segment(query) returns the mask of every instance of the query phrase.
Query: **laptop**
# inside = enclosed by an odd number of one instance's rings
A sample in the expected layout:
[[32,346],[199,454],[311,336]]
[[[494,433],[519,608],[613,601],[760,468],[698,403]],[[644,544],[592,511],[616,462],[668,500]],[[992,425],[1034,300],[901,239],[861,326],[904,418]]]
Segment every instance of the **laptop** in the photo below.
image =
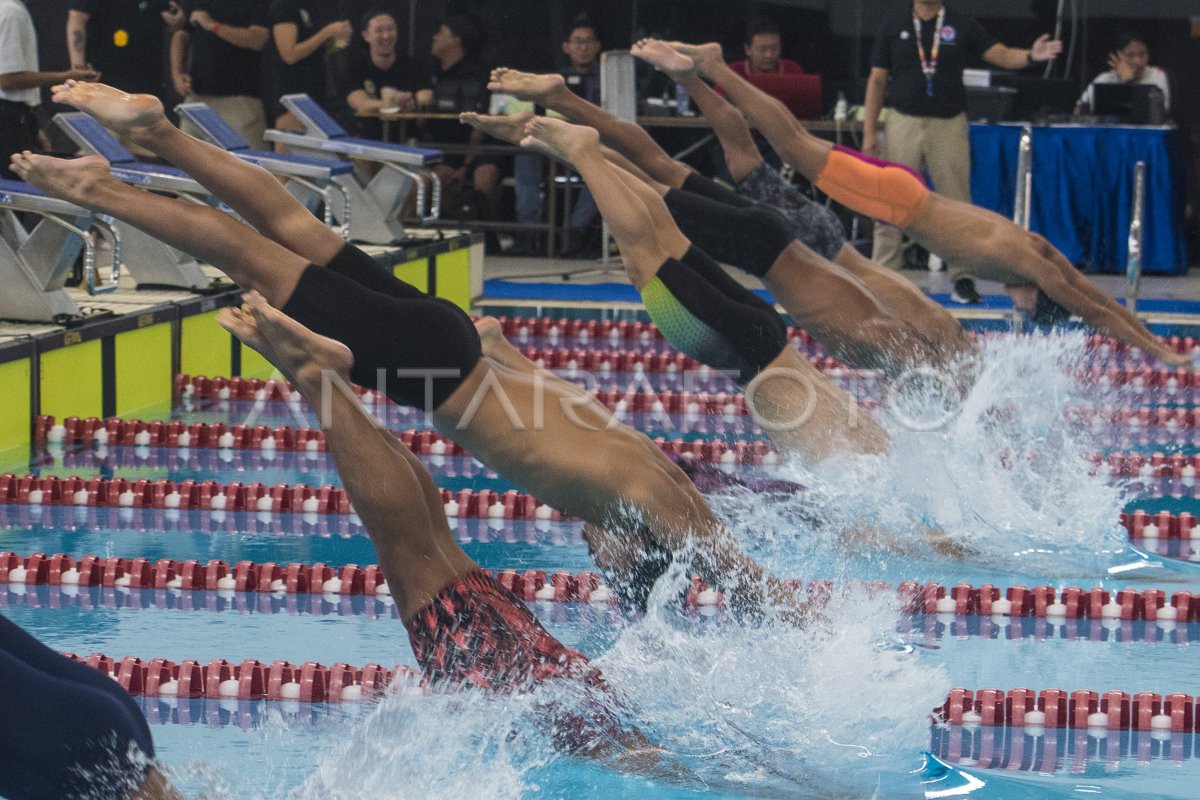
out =
[[1162,91],[1156,86],[1149,84],[1097,84],[1093,87],[1094,93],[1094,103],[1093,114],[1100,117],[1110,117],[1127,124],[1140,125],[1147,124],[1156,125],[1164,123],[1165,117]]
[[822,80],[820,75],[800,74],[752,74],[747,77],[747,81],[764,92],[782,101],[795,117],[802,120],[819,119],[822,113]]
[[1079,95],[1075,82],[1069,79],[1054,78],[1048,79],[1029,77],[1016,77],[1011,84],[1017,92],[1013,110],[1013,119],[1027,121],[1071,114]]

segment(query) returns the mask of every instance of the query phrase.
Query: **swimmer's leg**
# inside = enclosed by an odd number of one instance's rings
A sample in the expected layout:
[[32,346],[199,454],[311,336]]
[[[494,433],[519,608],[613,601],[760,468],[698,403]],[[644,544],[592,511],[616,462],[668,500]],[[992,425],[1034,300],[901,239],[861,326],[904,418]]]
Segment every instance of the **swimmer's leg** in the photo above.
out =
[[259,232],[311,263],[325,266],[346,243],[303,207],[275,177],[260,167],[252,165],[221,149],[186,134],[170,123],[163,112],[161,103],[151,95],[130,95],[102,84],[69,81],[54,90],[53,99],[89,113],[109,128],[128,135],[133,141],[184,171],[227,204]]
[[308,263],[306,259],[266,237],[224,212],[137,189],[113,178],[104,159],[94,156],[70,161],[27,153],[12,156],[12,169],[24,180],[54,196],[65,199],[97,212],[115,217],[174,247],[218,268],[244,288],[258,290],[273,301],[282,304],[288,299]]
[[647,39],[636,44],[632,50],[634,55],[652,64],[686,89],[721,144],[729,171],[735,181],[740,181],[764,162],[742,114],[714,91],[701,79],[693,61],[688,57],[678,53],[663,42]]
[[784,161],[792,166],[812,181],[821,170],[832,145],[809,135],[800,125],[782,102],[758,89],[727,67],[723,59],[719,45],[713,44],[695,46],[672,42],[670,46],[693,60],[700,74],[722,88],[732,103],[745,114],[751,126],[762,134]]
[[[561,114],[570,122],[597,129],[603,142],[632,161],[654,179],[670,186],[680,186],[690,172],[687,167],[673,159],[637,124],[618,118],[570,91],[560,79],[547,91],[537,99],[549,109]],[[494,71],[489,87],[502,91],[525,75],[512,70],[498,69]]]
[[413,454],[364,410],[350,388],[351,353],[344,345],[316,334],[270,306],[262,297],[252,294],[247,297],[248,314],[231,308],[223,310],[218,321],[232,333],[251,342],[261,335],[269,340],[278,368],[292,376],[298,389],[317,414],[332,456],[354,508],[370,534],[392,594],[406,623],[418,610],[426,606],[441,589],[477,568],[454,540],[443,510],[440,493],[429,474]]
[[555,150],[561,159],[573,165],[583,178],[592,193],[600,212],[621,249],[622,256],[631,279],[639,289],[652,279],[658,265],[671,256],[664,242],[676,252],[686,251],[688,244],[676,228],[673,235],[656,231],[648,222],[652,217],[644,202],[618,175],[618,170],[605,159],[600,147],[598,133],[593,129],[543,117],[530,120],[525,147],[538,142]]

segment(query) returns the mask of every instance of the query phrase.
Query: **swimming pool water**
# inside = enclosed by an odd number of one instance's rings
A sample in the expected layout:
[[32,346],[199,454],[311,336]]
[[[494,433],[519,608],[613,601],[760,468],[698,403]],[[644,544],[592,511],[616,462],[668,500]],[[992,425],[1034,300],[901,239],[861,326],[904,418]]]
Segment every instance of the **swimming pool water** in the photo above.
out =
[[[328,704],[140,698],[166,766],[183,789],[210,797],[346,796],[442,797],[446,796],[549,797],[841,796],[1025,798],[1078,795],[1191,797],[1200,772],[1193,736],[1049,729],[1036,736],[1014,728],[928,727],[923,715],[953,686],[1187,692],[1200,688],[1200,665],[1191,649],[1200,641],[1200,625],[1137,621],[1017,619],[904,613],[880,598],[835,602],[835,631],[815,637],[747,628],[725,611],[709,616],[670,608],[639,620],[611,606],[535,602],[531,606],[555,636],[593,656],[630,699],[634,714],[694,775],[685,779],[645,778],[553,755],[542,738],[512,731],[531,712],[515,700],[453,700],[402,694],[377,703]],[[389,601],[379,598],[137,589],[0,585],[0,611],[57,649],[155,658],[413,664],[406,633]],[[786,577],[875,580],[1014,584],[1200,591],[1200,558],[1188,540],[1136,542],[1154,558],[1144,558],[1118,533],[1116,516],[1083,547],[954,563],[921,549],[901,556],[803,528],[796,507],[735,494],[716,500],[749,550]],[[10,552],[289,563],[368,564],[376,559],[363,529],[346,517],[307,518],[300,514],[0,505],[0,539]],[[41,474],[339,485],[326,454],[86,445],[39,452],[28,470]],[[486,568],[580,572],[592,568],[576,522],[457,519],[454,532],[468,554]],[[631,424],[665,438],[751,440],[763,436],[743,415],[629,413]],[[299,426],[295,410],[280,402],[188,400],[176,418],[191,421]],[[1095,451],[1196,452],[1195,431],[1102,426],[1088,432]],[[1195,481],[1150,477],[1126,481],[1126,509],[1200,512]],[[422,457],[441,487],[505,490],[511,486],[468,457]],[[1125,386],[1096,399],[1109,405],[1194,407],[1192,394]],[[656,392],[685,386],[679,375],[612,373],[612,386],[644,379]],[[381,415],[394,430],[425,426],[418,416],[389,407]],[[776,475],[779,468],[729,467],[741,479]],[[732,384],[708,376],[703,391],[733,391]],[[1109,574],[1106,568],[1138,562],[1139,569]],[[1014,544],[1030,540],[1027,531],[1012,533]],[[926,764],[925,748],[946,762]]]

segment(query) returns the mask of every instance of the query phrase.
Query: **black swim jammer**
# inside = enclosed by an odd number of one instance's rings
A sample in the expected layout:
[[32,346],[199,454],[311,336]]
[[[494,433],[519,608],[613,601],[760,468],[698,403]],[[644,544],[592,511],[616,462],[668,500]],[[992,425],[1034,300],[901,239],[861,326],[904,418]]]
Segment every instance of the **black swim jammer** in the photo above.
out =
[[649,315],[669,341],[684,353],[714,368],[734,371],[742,384],[750,381],[788,346],[786,324],[771,305],[737,282],[703,251],[693,245],[681,260],[669,259],[640,293]]
[[[435,410],[449,397],[482,357],[479,335],[469,317],[451,302],[427,294],[398,279],[364,252],[347,243],[332,261],[324,267],[308,265],[292,295],[281,310],[315,332],[346,344],[355,357],[350,380],[367,388],[383,387],[389,397],[399,404]],[[398,377],[397,371],[418,371],[421,375]],[[438,370],[439,376],[428,380],[423,374]]]

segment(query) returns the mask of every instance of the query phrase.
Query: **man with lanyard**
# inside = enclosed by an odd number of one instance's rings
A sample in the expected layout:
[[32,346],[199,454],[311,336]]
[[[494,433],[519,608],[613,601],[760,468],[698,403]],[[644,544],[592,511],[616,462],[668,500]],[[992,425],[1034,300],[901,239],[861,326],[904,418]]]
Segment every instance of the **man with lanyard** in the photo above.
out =
[[[260,89],[260,54],[268,42],[268,3],[264,0],[182,0],[187,18],[185,25],[173,34],[170,47],[171,76],[176,92],[188,102],[205,102],[257,149],[265,148],[266,116]],[[193,134],[198,132],[185,124],[184,129]]]
[[[1043,34],[1029,49],[1010,48],[998,42],[976,20],[962,12],[947,8],[942,0],[913,0],[911,9],[885,20],[877,35],[871,57],[872,68],[866,90],[862,152],[928,172],[939,195],[967,203],[971,202],[969,129],[965,114],[966,94],[961,73],[971,59],[980,59],[999,68],[1016,70],[1053,59],[1062,50],[1062,43]],[[873,259],[895,269],[902,267],[900,230],[889,226],[876,225]],[[971,278],[949,265],[954,286],[953,301],[975,305],[982,301]],[[879,146],[878,119],[886,91],[888,102],[887,135],[884,149]]]
[[[91,69],[74,70],[59,72],[43,72],[39,70],[37,39],[33,22],[23,0],[0,0],[0,153],[16,152],[34,148],[38,135],[38,125],[34,111],[40,103],[40,89],[69,79],[94,80],[99,76]],[[10,171],[8,162],[0,163],[0,178],[15,179],[15,174]]]

